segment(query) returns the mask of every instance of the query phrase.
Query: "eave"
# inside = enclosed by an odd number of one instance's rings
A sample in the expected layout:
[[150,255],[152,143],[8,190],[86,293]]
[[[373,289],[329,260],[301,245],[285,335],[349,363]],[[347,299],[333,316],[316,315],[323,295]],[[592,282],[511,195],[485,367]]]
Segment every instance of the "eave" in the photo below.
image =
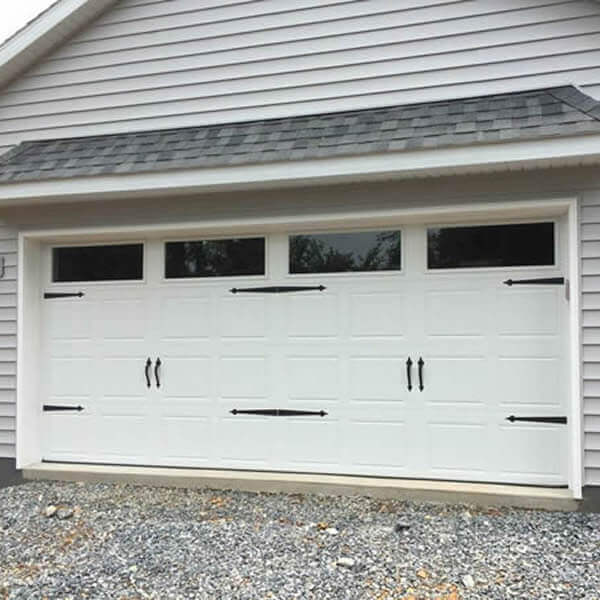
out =
[[391,180],[527,170],[600,164],[600,134],[592,135],[458,147],[335,158],[267,163],[250,165],[159,171],[132,174],[77,177],[66,179],[8,183],[0,185],[0,207],[21,206],[44,203],[58,203],[144,197],[184,195],[218,191],[296,187],[365,181]]
[[37,17],[3,43],[0,47],[0,89],[17,76],[45,56],[53,49],[78,31],[106,9],[116,3],[116,0],[59,0],[49,7]]

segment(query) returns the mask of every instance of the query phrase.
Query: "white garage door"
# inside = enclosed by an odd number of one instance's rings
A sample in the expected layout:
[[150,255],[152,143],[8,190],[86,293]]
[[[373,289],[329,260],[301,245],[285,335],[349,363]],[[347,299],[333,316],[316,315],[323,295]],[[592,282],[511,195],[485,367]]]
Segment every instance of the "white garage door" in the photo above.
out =
[[560,278],[565,276],[565,242],[560,223],[544,222],[472,226],[405,226],[383,230],[309,234],[272,234],[248,238],[161,240],[91,246],[48,247],[43,287],[48,297],[42,301],[41,378],[44,460],[56,461],[298,471],[558,485],[567,484],[567,427],[562,421],[568,411],[567,298]]

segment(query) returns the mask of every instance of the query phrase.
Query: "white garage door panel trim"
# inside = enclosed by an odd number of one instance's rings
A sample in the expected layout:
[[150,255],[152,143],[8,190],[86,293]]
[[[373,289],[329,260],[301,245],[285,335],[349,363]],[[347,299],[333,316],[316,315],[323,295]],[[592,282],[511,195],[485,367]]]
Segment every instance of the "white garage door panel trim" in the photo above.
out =
[[367,211],[343,214],[306,215],[290,218],[258,218],[244,221],[224,220],[198,224],[182,223],[165,226],[160,225],[114,228],[93,228],[23,231],[19,234],[19,263],[18,340],[17,460],[20,468],[41,461],[42,455],[39,440],[41,413],[39,402],[37,377],[41,288],[41,244],[49,242],[64,243],[75,241],[90,243],[109,239],[114,240],[138,237],[154,238],[181,237],[188,232],[196,237],[205,234],[215,235],[265,233],[284,228],[293,233],[312,229],[361,228],[384,226],[388,228],[405,223],[465,223],[475,220],[488,222],[492,220],[539,218],[568,214],[569,260],[570,300],[569,310],[570,330],[569,334],[570,372],[572,399],[569,417],[569,487],[574,498],[581,498],[582,460],[579,308],[579,272],[577,210],[577,198],[554,199],[525,202],[465,204],[451,207],[385,211]]

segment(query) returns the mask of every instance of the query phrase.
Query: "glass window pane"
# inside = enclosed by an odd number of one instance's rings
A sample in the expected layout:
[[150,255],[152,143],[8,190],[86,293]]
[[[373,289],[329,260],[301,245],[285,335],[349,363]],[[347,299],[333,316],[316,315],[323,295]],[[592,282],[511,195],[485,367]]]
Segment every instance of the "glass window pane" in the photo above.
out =
[[376,271],[401,270],[401,231],[369,231],[367,232],[315,234],[307,234],[290,236],[289,243],[290,256],[289,261],[289,268],[291,274]]
[[428,228],[428,268],[435,269],[470,268],[553,265],[555,261],[554,224],[550,222],[526,224],[436,228]]
[[244,238],[242,239],[208,240],[176,242],[168,242],[165,246],[165,278],[191,278],[265,275],[265,238]]
[[86,246],[53,248],[52,265],[54,282],[82,282],[128,280],[141,280],[143,276],[143,244],[116,244],[118,245]]

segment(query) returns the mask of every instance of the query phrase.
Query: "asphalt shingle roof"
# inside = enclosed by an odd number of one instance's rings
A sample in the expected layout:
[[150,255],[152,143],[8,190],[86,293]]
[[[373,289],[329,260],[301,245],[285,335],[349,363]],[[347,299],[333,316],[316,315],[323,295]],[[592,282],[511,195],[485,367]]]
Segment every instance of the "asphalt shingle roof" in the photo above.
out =
[[179,169],[202,168],[373,154],[522,140],[600,133],[600,103],[571,85],[539,90],[437,102],[289,118],[78,138],[23,142],[0,158],[0,183],[57,179],[112,174],[128,174]]

